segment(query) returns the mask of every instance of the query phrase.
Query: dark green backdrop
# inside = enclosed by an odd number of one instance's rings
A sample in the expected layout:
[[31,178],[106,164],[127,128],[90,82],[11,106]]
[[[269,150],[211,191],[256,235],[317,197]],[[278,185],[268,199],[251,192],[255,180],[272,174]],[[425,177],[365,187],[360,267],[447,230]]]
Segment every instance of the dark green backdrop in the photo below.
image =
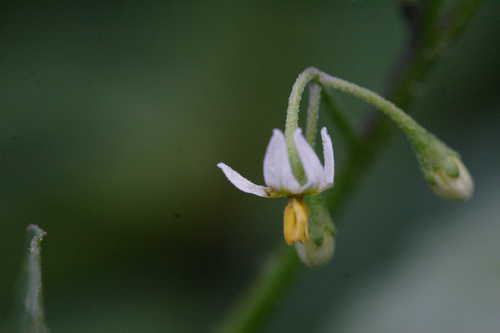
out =
[[[47,320],[52,332],[205,332],[220,320],[258,271],[267,254],[281,241],[281,218],[283,202],[256,198],[237,191],[214,165],[221,160],[260,183],[263,153],[273,128],[283,128],[288,94],[297,73],[310,65],[382,93],[407,35],[395,1],[155,1],[12,3],[0,10],[0,228],[0,326],[8,333],[20,295],[15,287],[22,263],[25,225],[36,223],[48,231],[43,253]],[[373,323],[372,332],[409,332],[421,326],[395,320],[402,317],[418,318],[424,309],[433,309],[438,322],[426,331],[457,332],[455,325],[480,322],[477,332],[500,326],[499,321],[463,316],[460,308],[443,311],[439,298],[423,298],[416,305],[402,306],[378,324],[366,313],[396,302],[393,298],[367,308],[356,304],[364,299],[383,299],[385,289],[402,288],[395,296],[422,294],[402,282],[411,268],[397,268],[432,254],[435,244],[465,246],[464,272],[477,269],[467,265],[483,260],[488,270],[479,272],[456,290],[468,290],[464,294],[446,290],[462,272],[453,270],[439,291],[461,304],[472,298],[483,314],[498,312],[500,299],[476,292],[487,280],[492,291],[500,285],[500,246],[493,241],[500,237],[500,209],[494,204],[500,200],[500,112],[499,1],[487,0],[460,41],[444,57],[418,92],[418,101],[412,110],[419,121],[461,152],[477,184],[477,195],[465,205],[443,202],[428,192],[404,137],[398,134],[383,154],[339,223],[336,259],[326,267],[305,271],[283,301],[266,332],[359,332],[363,320]],[[356,124],[368,115],[363,104],[341,97],[338,104]],[[331,126],[339,167],[343,160],[343,139]],[[455,242],[456,224],[466,226],[467,241]],[[421,246],[430,252],[413,257],[406,254]],[[494,244],[486,250],[480,248],[486,234]],[[432,274],[424,264],[414,274]],[[446,272],[447,258],[435,264]],[[439,231],[439,241],[428,240]]]

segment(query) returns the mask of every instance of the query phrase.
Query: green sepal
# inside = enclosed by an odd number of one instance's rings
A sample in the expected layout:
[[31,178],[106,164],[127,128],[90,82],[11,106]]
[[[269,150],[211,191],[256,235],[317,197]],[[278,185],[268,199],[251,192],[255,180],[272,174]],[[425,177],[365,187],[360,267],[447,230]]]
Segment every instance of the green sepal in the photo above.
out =
[[312,195],[304,197],[305,202],[309,208],[309,234],[312,241],[318,246],[322,245],[324,234],[325,232],[329,232],[334,238],[336,234],[336,229],[330,214],[327,208],[322,194],[317,195]]

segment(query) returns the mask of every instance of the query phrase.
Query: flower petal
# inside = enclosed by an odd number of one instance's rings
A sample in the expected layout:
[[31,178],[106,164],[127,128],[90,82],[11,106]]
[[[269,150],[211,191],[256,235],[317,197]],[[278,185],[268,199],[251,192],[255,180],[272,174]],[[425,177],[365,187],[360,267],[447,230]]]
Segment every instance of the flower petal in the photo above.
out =
[[266,187],[254,184],[242,176],[237,172],[230,167],[223,163],[218,163],[217,166],[222,170],[229,181],[236,187],[242,191],[248,193],[263,197],[268,197],[270,196],[268,192]]
[[275,129],[266,150],[263,166],[264,177],[266,185],[270,187],[277,192],[299,193],[301,189],[300,185],[293,175],[288,155],[288,150],[285,138],[281,130]]
[[334,156],[333,147],[332,143],[331,138],[328,133],[326,127],[323,127],[321,131],[322,142],[323,144],[324,166],[324,173],[325,177],[323,187],[328,187],[332,185],[334,180]]
[[307,182],[302,188],[303,192],[310,189],[319,189],[324,181],[324,170],[317,155],[311,147],[307,142],[302,133],[301,129],[296,129],[294,136],[294,140],[299,157],[301,161],[307,178]]

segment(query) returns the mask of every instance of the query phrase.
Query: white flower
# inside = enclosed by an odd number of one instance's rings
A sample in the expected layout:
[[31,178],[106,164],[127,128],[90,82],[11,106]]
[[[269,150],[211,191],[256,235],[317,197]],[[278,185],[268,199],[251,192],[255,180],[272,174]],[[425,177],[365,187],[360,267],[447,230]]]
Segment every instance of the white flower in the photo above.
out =
[[288,150],[285,137],[281,131],[277,129],[273,130],[273,135],[267,147],[263,165],[264,177],[266,186],[256,185],[242,176],[230,167],[223,163],[218,163],[217,166],[221,169],[232,184],[242,191],[264,197],[300,197],[306,194],[317,194],[327,189],[333,185],[334,173],[334,159],[332,143],[331,139],[324,126],[321,131],[324,159],[324,167],[321,163],[318,157],[304,137],[301,130],[297,129],[294,134],[294,141],[297,152],[305,173],[306,179],[305,184],[300,184],[293,174],[289,159]]
[[[304,195],[318,194],[332,186],[334,177],[334,157],[331,139],[327,132],[326,128],[322,128],[321,133],[323,146],[324,166],[320,162],[319,158],[303,136],[301,130],[297,129],[294,134],[293,139],[298,156],[303,168],[306,179],[302,185],[292,172],[285,135],[279,130],[275,129],[267,148],[263,163],[265,186],[254,184],[242,176],[224,163],[217,164],[232,184],[242,191],[264,197],[272,198],[283,197],[289,197],[289,202],[285,208],[283,221],[284,231],[284,238],[287,244],[302,244],[296,250],[307,265],[325,261],[327,256],[322,253],[332,253],[330,245],[331,241],[327,239],[320,248],[311,245],[309,233],[309,208],[303,200]],[[316,252],[320,254],[318,258]]]

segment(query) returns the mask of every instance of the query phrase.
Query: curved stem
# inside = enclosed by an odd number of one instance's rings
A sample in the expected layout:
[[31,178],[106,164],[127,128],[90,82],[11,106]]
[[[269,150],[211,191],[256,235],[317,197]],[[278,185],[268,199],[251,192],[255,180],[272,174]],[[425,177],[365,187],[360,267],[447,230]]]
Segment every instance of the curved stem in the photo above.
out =
[[303,180],[304,174],[293,140],[293,135],[298,126],[300,106],[303,94],[306,87],[317,75],[317,69],[312,69],[310,70],[306,69],[298,76],[292,88],[289,98],[288,109],[287,107],[285,126],[285,135],[288,147],[289,157],[293,172],[298,180]]
[[[287,141],[298,125],[298,116],[301,98],[298,94],[303,94],[305,88],[309,82],[318,82],[322,87],[335,89],[360,99],[372,106],[381,111],[397,124],[396,125],[404,131],[410,138],[414,139],[419,137],[423,134],[428,132],[413,119],[409,116],[400,108],[391,102],[379,95],[365,88],[350,82],[333,76],[323,72],[313,67],[310,67],[303,71],[297,79],[293,87],[287,114],[286,127]],[[289,149],[291,152],[290,158],[293,164],[299,162],[293,146],[289,141]]]
[[396,125],[411,137],[413,137],[418,134],[426,133],[426,130],[417,123],[413,118],[408,115],[400,108],[391,102],[374,92],[365,88],[345,80],[327,74],[318,70],[317,80],[322,86],[335,89],[351,95],[360,99],[372,106],[381,111],[397,124]]

